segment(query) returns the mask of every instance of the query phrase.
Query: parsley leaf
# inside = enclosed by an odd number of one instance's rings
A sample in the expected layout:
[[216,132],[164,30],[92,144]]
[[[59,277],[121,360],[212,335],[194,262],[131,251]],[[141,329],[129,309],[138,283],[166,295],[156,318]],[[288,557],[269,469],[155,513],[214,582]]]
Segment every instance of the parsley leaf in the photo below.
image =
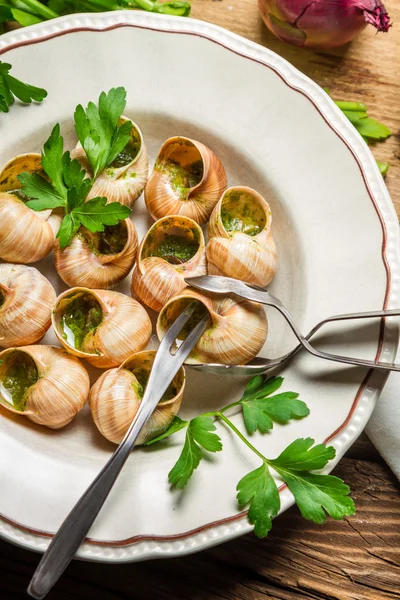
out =
[[93,180],[116,158],[129,142],[132,126],[130,120],[119,127],[118,123],[126,106],[126,90],[122,87],[111,89],[108,93],[102,92],[99,98],[98,107],[91,101],[85,110],[80,104],[76,109],[74,117],[75,121],[75,128],[80,142],[86,154],[93,171]]
[[52,131],[50,136],[44,145],[42,153],[42,166],[45,172],[51,181],[54,188],[62,198],[66,199],[67,191],[63,179],[63,147],[64,145],[62,136],[60,134],[60,128],[59,124],[56,124]]
[[318,524],[325,522],[326,518],[326,513],[334,519],[339,520],[345,516],[349,516],[355,514],[355,507],[353,499],[348,496],[350,489],[342,480],[334,476],[328,475],[321,475],[304,472],[291,473],[276,469],[288,486],[293,495],[303,517]]
[[191,420],[187,429],[184,447],[178,460],[170,472],[168,476],[170,483],[180,489],[183,489],[198,466],[203,457],[203,449],[213,453],[222,450],[222,444],[220,438],[217,434],[213,433],[216,429],[211,416],[203,415]]
[[176,416],[166,431],[156,437],[149,440],[142,445],[148,446],[167,438],[177,432],[181,430],[187,426],[189,422],[183,420],[177,416]]
[[128,217],[131,212],[130,208],[117,202],[108,203],[106,198],[97,197],[75,207],[73,211],[75,218],[92,233],[104,231],[104,227],[105,225],[109,226],[118,224],[119,221]]
[[315,441],[310,438],[296,440],[285,449],[276,459],[267,462],[281,476],[294,496],[301,513],[304,517],[317,523],[323,523],[326,518],[326,513],[336,520],[355,513],[354,501],[348,496],[350,489],[342,480],[334,476],[309,473],[308,471],[323,468],[335,455],[335,449],[321,444],[312,447]]
[[326,466],[327,463],[335,457],[336,451],[332,446],[328,447],[324,444],[320,444],[313,446],[314,442],[313,438],[299,438],[293,442],[275,459],[270,463],[275,469],[275,466],[298,471],[311,470],[319,470]]
[[286,423],[293,418],[303,418],[309,414],[309,410],[305,403],[298,399],[298,394],[291,392],[282,393],[271,397],[270,394],[280,388],[283,382],[283,377],[272,377],[267,379],[260,375],[254,377],[247,385],[239,403],[243,412],[243,416],[247,432],[252,435],[256,430],[265,433],[272,429],[274,421],[280,423]]
[[56,237],[59,239],[60,247],[63,249],[69,245],[74,237],[78,231],[80,227],[80,223],[74,217],[73,213],[65,215],[62,221],[58,232]]
[[10,75],[11,65],[0,61],[0,111],[4,112],[8,112],[10,107],[14,102],[14,96],[23,102],[29,104],[33,101],[40,102],[47,96],[47,92],[43,89],[25,83]]
[[273,377],[267,378],[261,375],[257,375],[252,378],[246,386],[243,394],[242,399],[245,399],[249,397],[263,397],[267,396],[271,394],[275,391],[280,388],[284,380],[283,377]]
[[[62,168],[63,176],[66,187],[70,189],[74,187],[78,188],[81,186],[85,179],[85,173],[77,159],[71,160],[70,153],[71,152],[67,151],[63,154],[62,161]],[[86,181],[90,181],[88,178]]]
[[65,201],[57,192],[50,183],[37,173],[27,173],[25,172],[18,175],[18,179],[21,183],[23,193],[31,199],[25,203],[28,207],[36,211],[55,208],[65,206]]
[[249,504],[248,519],[254,526],[254,533],[261,538],[266,536],[272,527],[272,519],[278,514],[280,507],[280,498],[277,486],[271,474],[267,465],[263,462],[262,466],[244,476],[239,482],[237,486],[237,500],[240,506],[243,507]]

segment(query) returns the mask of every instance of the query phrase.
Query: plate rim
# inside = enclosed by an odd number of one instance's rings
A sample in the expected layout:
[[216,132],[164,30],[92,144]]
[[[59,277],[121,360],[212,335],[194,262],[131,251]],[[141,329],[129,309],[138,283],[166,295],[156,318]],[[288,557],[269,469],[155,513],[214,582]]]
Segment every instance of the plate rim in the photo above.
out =
[[[230,32],[222,27],[199,20],[133,11],[116,11],[111,13],[69,15],[26,28],[3,34],[0,39],[0,57],[8,51],[82,31],[105,32],[124,27],[149,30],[165,33],[196,36],[217,44],[242,57],[258,63],[274,71],[287,86],[306,97],[331,129],[348,148],[359,168],[366,189],[375,209],[382,228],[382,259],[386,273],[386,289],[383,308],[388,308],[396,304],[400,279],[399,227],[394,207],[384,182],[370,150],[328,95],[318,85],[273,51]],[[172,535],[138,535],[124,540],[108,541],[87,538],[78,553],[79,558],[109,562],[125,562],[170,556],[178,556],[201,550],[246,533],[253,528],[247,521],[247,511],[243,511],[232,516],[200,526],[190,531]],[[387,379],[387,375],[369,371],[360,385],[345,421],[324,441],[330,443],[337,449],[337,457],[329,466],[329,471],[334,467],[365,426],[365,419],[359,418],[361,424],[356,422],[355,418],[361,397],[368,392],[374,405]],[[0,536],[11,542],[39,552],[45,551],[52,537],[52,533],[27,527],[0,514]],[[398,346],[398,332],[393,330],[388,333],[389,327],[382,322],[379,337],[378,358],[384,349],[386,358],[393,359]],[[293,498],[283,484],[279,489],[281,496],[281,513],[293,504]]]

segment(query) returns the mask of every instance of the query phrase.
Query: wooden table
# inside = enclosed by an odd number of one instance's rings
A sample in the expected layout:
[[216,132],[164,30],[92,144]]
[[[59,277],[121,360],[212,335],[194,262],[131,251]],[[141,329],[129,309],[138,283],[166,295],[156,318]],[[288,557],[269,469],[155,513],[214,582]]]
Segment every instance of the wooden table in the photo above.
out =
[[[336,600],[400,600],[400,503],[399,484],[366,437],[362,436],[336,468],[335,473],[351,484],[353,495],[357,505],[357,515],[342,522],[329,521],[322,527],[303,520],[295,507],[277,519],[268,539],[261,541],[250,535],[196,555],[183,558],[113,566],[74,562],[49,596],[49,600],[261,600],[269,598],[284,600],[325,599]],[[269,34],[258,15],[255,0],[194,0],[192,16],[215,23],[273,49],[321,85],[329,87],[334,98],[363,101],[370,107],[370,114],[388,125],[394,135],[383,144],[377,144],[373,150],[376,158],[391,162],[387,184],[400,216],[400,153],[399,140],[400,118],[400,0],[384,0],[396,26],[389,34],[376,36],[371,28],[363,33],[352,45],[333,52],[312,53],[287,46]],[[25,591],[39,556],[0,541],[0,600],[22,600],[27,598]]]

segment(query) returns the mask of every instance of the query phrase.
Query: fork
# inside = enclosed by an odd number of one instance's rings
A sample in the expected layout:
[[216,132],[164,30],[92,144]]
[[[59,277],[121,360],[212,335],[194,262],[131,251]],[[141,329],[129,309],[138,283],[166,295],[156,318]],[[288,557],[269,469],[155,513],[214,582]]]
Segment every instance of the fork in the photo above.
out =
[[141,431],[176,374],[205,330],[209,319],[209,314],[203,316],[173,355],[171,352],[177,337],[195,310],[197,302],[193,302],[181,313],[167,331],[158,349],[139,409],[126,435],[112,456],[69,514],[54,537],[38,566],[28,588],[28,594],[38,600],[44,598],[65,570],[87,533],[104,503],[131,451]]
[[272,359],[257,357],[245,365],[199,364],[190,364],[189,366],[198,370],[205,370],[218,374],[226,374],[240,376],[254,375],[279,366],[293,357],[301,348],[305,348],[309,353],[317,357],[336,362],[357,366],[392,371],[400,371],[400,364],[349,357],[317,350],[308,340],[324,325],[330,322],[360,319],[400,316],[400,309],[387,310],[353,313],[338,315],[326,318],[319,323],[305,336],[301,333],[289,311],[278,298],[269,293],[266,289],[247,284],[241,281],[230,278],[218,276],[200,276],[185,279],[188,285],[200,290],[220,294],[233,294],[243,298],[276,308],[285,318],[299,342],[298,346],[288,353],[279,358]]

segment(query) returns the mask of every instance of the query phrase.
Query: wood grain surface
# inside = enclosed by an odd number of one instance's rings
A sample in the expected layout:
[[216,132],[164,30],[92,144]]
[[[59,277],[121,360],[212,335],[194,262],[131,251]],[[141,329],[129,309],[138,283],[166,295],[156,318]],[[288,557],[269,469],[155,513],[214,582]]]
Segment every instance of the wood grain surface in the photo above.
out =
[[[342,522],[329,521],[322,527],[305,521],[294,507],[275,520],[272,532],[266,540],[257,540],[252,534],[199,554],[178,559],[121,565],[102,565],[74,561],[49,596],[48,600],[264,600],[268,599],[285,600],[389,600],[400,599],[400,503],[399,484],[366,437],[362,436],[336,468],[335,473],[351,485],[357,508],[357,515]],[[258,14],[256,0],[194,0],[192,16],[217,24],[274,50],[321,85],[329,87],[334,98],[363,101],[368,105],[370,114],[390,127],[394,135],[384,143],[375,145],[372,149],[377,159],[390,162],[391,168],[386,181],[397,211],[400,216],[400,76],[400,0],[384,0],[395,25],[388,34],[375,35],[370,27],[350,45],[338,50],[315,53],[285,45],[267,32]],[[26,588],[39,559],[38,555],[0,541],[0,600],[27,600]]]
[[300,49],[282,42],[272,35],[263,24],[257,9],[257,0],[193,0],[192,16],[219,25],[262,45],[276,52],[320,85],[329,88],[333,99],[362,101],[367,104],[371,116],[386,124],[391,130],[393,135],[383,143],[378,143],[370,148],[378,160],[389,162],[391,166],[386,182],[398,215],[400,216],[400,27],[400,0],[385,0],[385,5],[394,23],[389,33],[376,35],[373,28],[369,27],[351,43],[339,49],[315,53],[309,50]]
[[[173,559],[121,565],[104,565],[74,561],[49,595],[48,600],[307,600],[315,599],[344,600],[392,600],[400,598],[400,503],[399,484],[364,435],[333,472],[350,483],[357,506],[357,515],[339,523],[329,519],[325,525],[319,526],[304,520],[294,507],[276,519],[272,531],[265,540],[259,540],[252,534],[195,555]],[[25,590],[39,559],[36,554],[0,541],[0,600],[26,600]]]

